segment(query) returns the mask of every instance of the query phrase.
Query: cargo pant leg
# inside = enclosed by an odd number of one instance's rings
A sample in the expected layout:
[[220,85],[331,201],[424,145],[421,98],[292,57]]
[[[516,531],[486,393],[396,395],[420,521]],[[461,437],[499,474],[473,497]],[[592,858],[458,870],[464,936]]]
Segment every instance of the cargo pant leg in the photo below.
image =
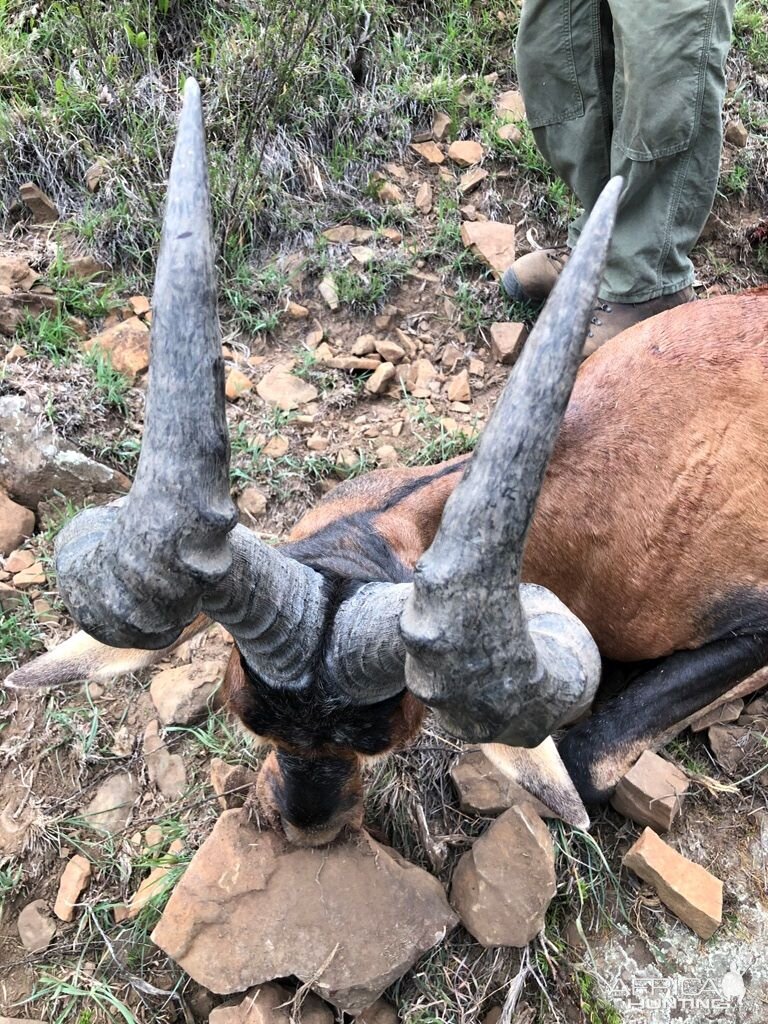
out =
[[600,294],[602,298],[622,302],[638,302],[675,292],[693,283],[694,271],[689,257],[710,212],[716,193],[722,142],[721,114],[726,85],[724,67],[730,43],[734,0],[613,0],[609,0],[613,21],[615,68],[613,95],[614,127],[611,148],[611,174],[622,174],[626,187]]
[[626,187],[600,295],[613,301],[635,302],[674,292],[691,283],[694,272],[688,256],[711,209],[717,183],[721,142],[720,111],[725,88],[724,72],[734,0],[648,0],[641,4],[633,0],[525,0],[517,48],[518,73],[529,119],[539,148],[582,203],[586,214],[572,225],[570,241],[575,244],[583,221],[608,177],[619,172],[625,177]]

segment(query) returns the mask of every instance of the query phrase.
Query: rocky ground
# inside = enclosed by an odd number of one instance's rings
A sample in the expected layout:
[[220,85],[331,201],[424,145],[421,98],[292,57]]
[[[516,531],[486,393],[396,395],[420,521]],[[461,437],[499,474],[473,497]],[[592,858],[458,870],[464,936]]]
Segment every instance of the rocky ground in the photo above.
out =
[[[428,728],[418,744],[375,767],[369,780],[368,817],[372,838],[329,854],[284,850],[270,834],[249,833],[237,805],[259,760],[215,698],[229,649],[227,635],[216,627],[180,648],[168,663],[149,673],[23,699],[5,692],[0,701],[0,1015],[53,1022],[333,1021],[385,994],[363,1020],[412,1024],[555,1021],[765,1021],[768,992],[765,962],[768,825],[763,774],[768,719],[764,698],[735,704],[710,727],[677,740],[625,794],[621,811],[606,810],[588,834],[523,809],[497,764],[474,769],[468,793],[455,769],[459,747]],[[336,482],[377,466],[429,464],[471,449],[536,311],[511,307],[499,296],[496,275],[518,253],[560,237],[572,203],[537,159],[513,84],[492,73],[476,83],[472,102],[485,108],[483,131],[463,139],[443,113],[413,126],[412,143],[377,167],[365,212],[322,225],[308,244],[261,266],[246,288],[222,287],[233,485],[244,522],[266,537],[277,537]],[[27,212],[0,245],[0,675],[67,636],[73,627],[56,596],[51,556],[54,534],[79,507],[125,489],[137,465],[152,305],[96,259],[41,189],[19,196]],[[700,298],[768,280],[764,194],[755,183],[767,151],[768,85],[735,54],[720,196],[695,257]],[[244,865],[236,900],[229,914],[216,865]],[[651,822],[704,876],[642,835]],[[299,917],[312,942],[291,946],[289,924]],[[391,916],[375,927],[369,909],[372,893]]]

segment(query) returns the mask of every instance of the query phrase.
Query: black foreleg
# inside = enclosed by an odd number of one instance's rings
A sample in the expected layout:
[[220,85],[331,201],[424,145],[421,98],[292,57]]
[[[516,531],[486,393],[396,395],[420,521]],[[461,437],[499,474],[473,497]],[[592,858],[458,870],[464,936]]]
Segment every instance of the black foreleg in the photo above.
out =
[[768,663],[768,632],[746,636],[739,636],[716,641],[696,650],[678,652],[659,662],[629,684],[626,690],[600,707],[589,717],[567,732],[558,746],[561,756],[584,803],[600,803],[608,799],[618,781],[629,769],[644,750],[657,746],[669,729],[707,705],[743,679]]

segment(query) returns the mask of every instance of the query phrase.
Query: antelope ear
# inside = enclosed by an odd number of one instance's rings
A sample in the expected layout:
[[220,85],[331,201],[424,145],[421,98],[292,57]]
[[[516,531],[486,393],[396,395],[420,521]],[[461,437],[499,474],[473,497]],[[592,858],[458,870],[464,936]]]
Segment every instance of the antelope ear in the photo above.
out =
[[552,738],[548,738],[537,747],[529,749],[509,746],[499,743],[480,744],[480,748],[497,770],[534,797],[557,817],[569,824],[584,830],[589,830],[590,821],[587,811],[559,754]]
[[184,642],[207,627],[211,620],[201,614],[186,628],[171,646],[157,650],[121,649],[109,647],[92,638],[81,630],[56,647],[12,672],[3,682],[3,686],[12,690],[35,690],[55,688],[70,683],[85,681],[109,680],[151,666],[164,658]]

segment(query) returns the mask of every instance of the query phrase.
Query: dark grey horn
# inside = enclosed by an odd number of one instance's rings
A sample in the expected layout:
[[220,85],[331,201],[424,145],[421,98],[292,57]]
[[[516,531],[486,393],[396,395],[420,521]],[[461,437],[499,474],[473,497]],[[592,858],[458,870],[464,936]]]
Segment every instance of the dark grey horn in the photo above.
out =
[[462,479],[448,501],[435,539],[416,567],[413,590],[400,622],[407,652],[406,675],[408,688],[436,711],[442,723],[451,733],[473,740],[499,739],[516,745],[533,746],[590,703],[599,680],[599,656],[587,629],[553,595],[539,587],[520,593],[520,574],[525,540],[548,463],[580,363],[581,352],[596,299],[623,183],[615,177],[605,188],[590,217],[575,250],[530,337]]
[[196,82],[188,78],[173,159],[154,291],[150,373],[144,438],[135,482],[128,496],[113,505],[80,513],[59,535],[56,552],[60,591],[78,623],[101,642],[116,647],[162,648],[170,644],[201,609],[228,626],[249,663],[277,685],[299,685],[303,679],[305,665],[321,635],[325,603],[322,580],[317,573],[270,548],[237,524],[237,515],[229,490],[229,452],[204,133],[200,92]]

